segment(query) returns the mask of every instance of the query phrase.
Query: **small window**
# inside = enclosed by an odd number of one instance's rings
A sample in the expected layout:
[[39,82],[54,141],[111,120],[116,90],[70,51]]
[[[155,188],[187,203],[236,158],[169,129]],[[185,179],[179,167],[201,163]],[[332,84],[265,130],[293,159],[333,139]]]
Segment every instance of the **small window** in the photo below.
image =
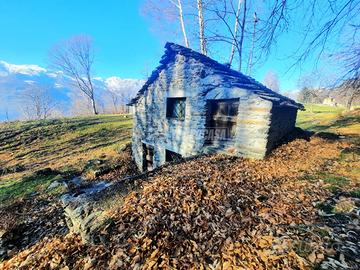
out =
[[167,112],[166,117],[168,118],[172,118],[184,120],[185,116],[186,98],[168,98],[167,101]]
[[179,162],[183,160],[183,157],[179,154],[177,153],[166,149],[166,162]]

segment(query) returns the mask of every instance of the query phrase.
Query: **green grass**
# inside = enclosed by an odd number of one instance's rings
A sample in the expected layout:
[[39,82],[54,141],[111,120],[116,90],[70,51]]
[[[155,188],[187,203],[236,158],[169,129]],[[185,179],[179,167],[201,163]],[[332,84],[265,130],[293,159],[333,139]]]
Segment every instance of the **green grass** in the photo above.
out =
[[360,198],[360,188],[356,188],[358,189],[355,189],[351,191],[350,192],[351,196],[355,197],[356,198]]
[[29,121],[0,124],[0,202],[12,199],[26,196],[46,186],[52,181],[52,177],[34,177],[35,172],[44,168],[50,168],[59,172],[64,175],[78,174],[83,170],[88,160],[100,158],[108,160],[115,158],[121,154],[120,149],[130,142],[132,125],[132,119],[130,115],[101,115],[99,116],[68,118],[39,121]]
[[349,180],[346,178],[341,176],[337,176],[331,175],[327,177],[324,180],[325,183],[330,184],[333,186],[342,187],[347,185],[348,183],[349,185]]
[[360,134],[360,114],[358,109],[353,111],[347,112],[344,107],[336,107],[324,105],[310,104],[305,104],[305,111],[299,111],[297,119],[297,126],[301,128],[317,132],[331,132],[347,134]]
[[316,182],[320,179],[324,181],[325,184],[327,184],[327,187],[330,191],[335,192],[345,189],[347,189],[351,183],[351,180],[343,176],[340,176],[321,172],[314,175],[305,175],[299,178],[299,180],[304,181],[312,182],[312,183]]
[[299,111],[297,119],[297,125],[304,129],[308,129],[317,131],[321,131],[322,128],[325,124],[334,119],[341,116],[341,114],[346,108],[322,105],[312,104],[305,104],[305,111]]
[[[50,175],[35,175],[24,177],[23,178],[3,183],[0,182],[0,204],[4,205],[10,201],[20,198],[23,198],[31,195],[35,195],[37,193],[44,193],[44,192],[52,182],[56,180],[57,176],[55,173]],[[61,187],[58,188],[50,191],[48,193],[54,195],[61,192]]]

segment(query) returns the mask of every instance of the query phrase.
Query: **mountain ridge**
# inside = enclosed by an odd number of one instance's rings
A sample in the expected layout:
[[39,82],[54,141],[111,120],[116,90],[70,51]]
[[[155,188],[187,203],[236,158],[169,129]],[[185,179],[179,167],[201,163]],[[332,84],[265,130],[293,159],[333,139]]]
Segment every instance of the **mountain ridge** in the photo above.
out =
[[[71,107],[78,107],[78,102],[85,103],[83,95],[71,86],[71,79],[63,75],[62,71],[55,71],[44,68],[38,65],[28,64],[12,64],[0,59],[0,121],[21,119],[24,118],[23,105],[23,97],[26,90],[34,86],[40,89],[46,89],[50,97],[57,105],[57,115],[70,116],[75,114]],[[111,96],[115,94],[120,105],[125,103],[136,94],[145,80],[129,78],[121,78],[116,76],[112,76],[107,78],[99,77],[94,77],[93,81],[96,89],[95,97],[101,111],[105,112],[110,109],[112,103]]]

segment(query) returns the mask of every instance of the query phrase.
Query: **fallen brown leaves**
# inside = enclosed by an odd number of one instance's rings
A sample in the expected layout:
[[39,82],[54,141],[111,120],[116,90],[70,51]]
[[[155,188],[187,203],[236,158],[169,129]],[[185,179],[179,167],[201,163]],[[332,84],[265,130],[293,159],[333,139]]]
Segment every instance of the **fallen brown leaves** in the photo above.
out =
[[124,205],[113,218],[116,222],[116,230],[112,232],[111,242],[114,250],[118,250],[113,256],[110,266],[114,268],[149,268],[153,267],[178,268],[204,268],[265,269],[304,268],[307,262],[295,253],[292,244],[291,237],[287,234],[289,225],[306,224],[314,221],[315,212],[312,202],[322,196],[324,192],[313,187],[308,192],[304,192],[310,183],[295,181],[302,173],[320,170],[325,160],[339,155],[338,145],[314,137],[309,143],[300,139],[278,149],[266,160],[234,159],[222,156],[207,157],[163,169],[149,182],[144,184],[142,192],[134,192],[127,197]]
[[[63,270],[76,269],[107,269],[103,266],[107,254],[104,247],[100,246],[92,246],[82,245],[80,236],[70,235],[66,236],[59,236],[52,238],[47,238],[31,248],[22,252],[9,262],[3,264],[1,269],[59,269]],[[97,258],[96,260],[92,258]]]
[[111,181],[118,180],[123,178],[126,177],[133,176],[139,174],[139,171],[135,163],[132,158],[131,147],[130,143],[124,147],[124,148],[120,154],[113,159],[112,159],[108,165],[109,170],[104,173],[102,173],[94,180]]
[[0,247],[6,258],[12,256],[21,250],[30,246],[33,245],[46,236],[49,237],[60,234],[64,234],[68,231],[65,223],[63,211],[59,202],[50,197],[45,196],[41,197],[33,197],[24,199],[20,199],[9,205],[4,207],[0,207],[0,217],[1,221],[0,228]]
[[[143,183],[142,188],[129,194],[122,205],[112,211],[112,225],[101,233],[108,236],[102,245],[85,246],[74,236],[49,240],[19,254],[4,264],[5,269],[13,269],[30,259],[29,265],[37,269],[49,267],[55,253],[62,258],[58,265],[58,269],[74,269],[88,265],[91,269],[109,268],[114,269],[308,269],[312,264],[322,261],[324,252],[321,237],[298,228],[315,223],[317,210],[314,205],[328,196],[329,192],[321,187],[321,182],[298,181],[300,175],[321,171],[330,159],[338,157],[340,149],[346,146],[314,137],[310,141],[296,140],[275,150],[266,160],[252,160],[227,157],[221,155],[205,157],[177,165],[165,167]],[[86,264],[87,255],[92,264]]]

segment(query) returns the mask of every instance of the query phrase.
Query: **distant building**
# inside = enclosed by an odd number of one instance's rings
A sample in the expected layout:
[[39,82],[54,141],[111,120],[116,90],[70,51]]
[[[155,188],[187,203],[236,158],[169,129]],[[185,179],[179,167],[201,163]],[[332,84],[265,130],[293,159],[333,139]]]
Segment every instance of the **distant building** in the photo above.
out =
[[130,103],[134,108],[134,126],[132,142],[133,155],[137,165],[143,171],[150,170],[165,163],[179,158],[214,152],[221,152],[238,156],[262,158],[288,133],[294,129],[298,109],[303,109],[302,105],[267,88],[255,80],[190,49],[171,43],[167,43],[165,53],[160,62],[161,64],[153,73],[134,99]]
[[338,106],[337,101],[336,103],[335,98],[329,97],[328,97],[324,99],[322,103],[322,104],[330,106]]

